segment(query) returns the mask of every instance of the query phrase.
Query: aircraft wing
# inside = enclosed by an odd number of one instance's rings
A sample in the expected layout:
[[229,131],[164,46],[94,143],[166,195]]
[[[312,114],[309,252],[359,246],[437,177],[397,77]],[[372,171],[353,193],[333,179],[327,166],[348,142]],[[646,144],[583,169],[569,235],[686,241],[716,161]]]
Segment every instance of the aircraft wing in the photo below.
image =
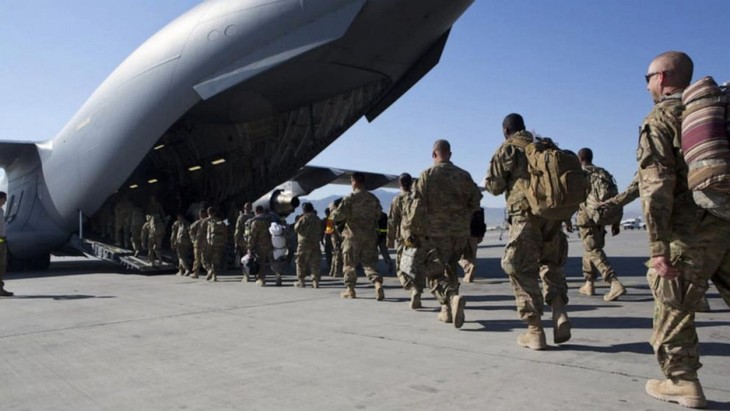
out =
[[[350,176],[358,170],[351,170],[314,166],[304,166],[288,181],[277,187],[286,190],[297,196],[304,196],[321,187],[328,184],[350,185]],[[397,175],[359,171],[365,175],[365,185],[367,190],[373,190],[379,188],[399,188]]]

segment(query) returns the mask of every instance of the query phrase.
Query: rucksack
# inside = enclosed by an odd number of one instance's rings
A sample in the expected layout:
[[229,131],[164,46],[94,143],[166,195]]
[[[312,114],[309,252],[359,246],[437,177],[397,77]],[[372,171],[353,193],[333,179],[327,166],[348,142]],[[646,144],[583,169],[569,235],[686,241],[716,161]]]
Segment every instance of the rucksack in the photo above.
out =
[[600,226],[607,226],[616,224],[621,222],[623,215],[623,207],[614,203],[607,203],[599,209],[597,205],[618,195],[618,188],[614,178],[609,172],[604,169],[596,166],[589,175],[590,186],[586,201],[586,212],[591,220],[596,224]]
[[572,151],[560,149],[550,138],[536,137],[533,142],[510,138],[507,143],[524,149],[527,159],[530,178],[525,192],[532,214],[551,220],[569,220],[586,198],[587,192],[587,180],[578,157]]
[[726,221],[730,221],[730,92],[727,86],[719,87],[712,77],[705,77],[691,85],[683,92],[682,101],[685,107],[682,122],[682,148],[684,159],[688,166],[688,187],[692,192],[695,203]]
[[404,240],[412,239],[419,236],[424,236],[428,235],[428,214],[424,200],[419,198],[415,198],[413,194],[409,194],[405,198],[402,211],[401,222],[401,235]]

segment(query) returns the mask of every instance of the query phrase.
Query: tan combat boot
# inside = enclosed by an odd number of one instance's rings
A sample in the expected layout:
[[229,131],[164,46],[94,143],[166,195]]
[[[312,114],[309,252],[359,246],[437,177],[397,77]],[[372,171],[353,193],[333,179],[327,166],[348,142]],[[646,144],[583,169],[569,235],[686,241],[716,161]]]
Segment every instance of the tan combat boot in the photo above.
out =
[[579,293],[583,295],[590,296],[596,295],[595,294],[594,280],[586,280],[585,284],[579,288]]
[[415,310],[416,309],[422,308],[421,297],[421,293],[414,289],[411,292],[410,308]]
[[193,272],[195,273],[192,273],[190,277],[194,279],[197,279],[199,277],[197,273],[198,272]]
[[376,281],[374,284],[375,288],[376,300],[381,302],[384,298],[384,291],[382,285],[382,281]]
[[610,284],[611,284],[610,289],[603,297],[604,301],[615,301],[621,296],[626,294],[626,291],[624,287],[618,279],[613,279]]
[[210,272],[208,272],[205,278],[208,282],[212,277],[212,273]]
[[691,381],[678,379],[674,380],[670,379],[662,380],[651,379],[647,381],[646,388],[647,394],[659,400],[676,403],[685,407],[694,408],[705,408],[707,405],[706,399],[701,386],[698,380]]
[[561,298],[555,298],[552,303],[552,315],[554,331],[554,344],[560,344],[566,342],[571,338],[571,325],[565,309],[565,304]]
[[312,282],[312,288],[318,289],[319,287],[319,279],[314,279]]
[[527,322],[528,324],[528,328],[527,332],[520,335],[517,341],[518,345],[535,350],[543,350],[547,348],[546,338],[540,317],[529,317]]
[[181,268],[176,274],[176,276],[183,276],[184,274],[184,272]]
[[258,279],[255,283],[255,285],[262,287],[264,287],[266,284],[264,279]]
[[455,328],[461,328],[464,322],[465,318],[464,310],[465,306],[465,300],[463,296],[453,295],[450,301],[450,305],[451,311],[453,318],[453,323]]
[[300,279],[294,283],[295,288],[296,287],[298,288],[302,288],[306,285],[305,284],[304,280]]
[[345,290],[340,293],[340,297],[342,298],[349,299],[354,299],[356,298],[356,294],[354,286],[348,285]]
[[452,323],[453,321],[451,311],[449,304],[443,304],[445,305],[441,305],[441,310],[437,316],[437,320],[446,323]]

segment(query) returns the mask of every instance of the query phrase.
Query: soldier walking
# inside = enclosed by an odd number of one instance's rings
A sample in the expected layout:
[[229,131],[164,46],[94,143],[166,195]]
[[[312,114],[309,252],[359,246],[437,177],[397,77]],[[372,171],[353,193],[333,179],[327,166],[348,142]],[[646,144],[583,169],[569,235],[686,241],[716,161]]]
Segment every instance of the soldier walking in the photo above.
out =
[[189,261],[189,257],[192,249],[192,243],[189,234],[190,225],[185,218],[183,213],[177,213],[177,220],[172,224],[170,241],[171,247],[177,254],[178,264],[179,269],[177,273],[178,276],[189,276],[191,273]]
[[218,211],[211,206],[208,210],[209,217],[206,226],[206,242],[209,252],[209,256],[206,280],[217,282],[217,274],[223,262],[225,251],[225,247],[227,240],[227,227],[220,217]]
[[298,237],[296,256],[296,265],[297,281],[294,286],[300,287],[304,287],[307,270],[311,273],[312,279],[312,288],[319,288],[320,274],[321,253],[319,245],[320,243],[322,222],[316,215],[313,207],[311,203],[307,202],[302,205],[302,209],[304,213],[295,224],[294,229]]
[[191,278],[198,278],[198,273],[201,268],[206,271],[204,259],[205,244],[203,240],[205,237],[200,235],[203,229],[204,224],[208,216],[207,210],[201,209],[199,212],[198,219],[190,226],[189,233],[191,241],[193,245],[194,259],[192,270]]

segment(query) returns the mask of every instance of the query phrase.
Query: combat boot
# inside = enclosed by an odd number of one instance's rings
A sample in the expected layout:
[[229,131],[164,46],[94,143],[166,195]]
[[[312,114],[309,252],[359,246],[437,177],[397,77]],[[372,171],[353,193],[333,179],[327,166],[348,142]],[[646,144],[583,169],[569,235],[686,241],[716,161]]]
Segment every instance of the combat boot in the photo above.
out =
[[242,277],[241,282],[251,282],[251,277],[248,273],[244,273]]
[[275,285],[277,286],[281,286],[282,284],[282,278],[281,274],[277,274],[276,277]]
[[195,273],[192,273],[190,277],[194,279],[197,279],[199,277],[197,273],[198,272],[193,272]]
[[694,408],[705,408],[707,404],[701,385],[698,380],[688,381],[690,380],[669,379],[663,380],[651,379],[647,381],[646,388],[647,394],[659,400],[676,403],[685,407]]
[[319,281],[318,279],[314,279],[312,282],[312,288],[318,289],[319,287]]
[[184,274],[183,270],[179,270],[176,274],[178,276],[183,276]]
[[208,272],[205,278],[208,282],[212,277],[212,273],[210,272]]
[[258,279],[255,283],[255,285],[262,287],[264,287],[266,284],[264,279]]
[[211,279],[212,282],[217,282],[217,274],[213,273],[215,274],[212,274]]
[[703,296],[699,303],[697,304],[696,308],[696,312],[700,312],[704,313],[711,312],[711,308],[710,307],[709,302],[706,296]]
[[455,295],[450,298],[450,305],[451,311],[453,318],[453,323],[455,328],[461,328],[464,322],[465,318],[464,310],[465,304],[465,300],[463,296]]
[[374,284],[375,288],[376,300],[381,302],[384,298],[384,291],[382,285],[382,281],[376,281]]
[[411,292],[410,308],[416,310],[414,309],[418,309],[422,308],[421,297],[421,293],[414,289]]
[[345,290],[340,293],[340,297],[346,299],[354,299],[356,298],[356,294],[354,286],[348,285]]
[[14,293],[6,290],[4,288],[0,288],[0,297],[7,297],[14,296]]
[[294,283],[294,286],[298,288],[302,288],[305,287],[305,283],[304,280],[300,279]]
[[571,338],[571,325],[565,309],[565,304],[561,298],[557,297],[552,302],[551,306],[552,308],[553,329],[554,335],[554,344],[560,344],[566,342]]
[[547,348],[546,338],[540,317],[528,317],[528,328],[527,332],[520,335],[517,341],[518,345],[535,350],[543,350]]
[[579,293],[583,295],[590,296],[596,295],[595,294],[594,280],[586,280],[585,284],[579,288]]
[[472,283],[473,281],[474,276],[472,272],[468,273],[465,273],[463,280],[466,283]]
[[613,279],[610,284],[611,284],[610,289],[603,297],[604,301],[615,301],[621,296],[626,294],[625,288],[618,279]]
[[441,310],[437,316],[437,320],[441,322],[448,323],[452,323],[453,321],[450,305],[448,304],[444,304],[442,305],[441,306]]

